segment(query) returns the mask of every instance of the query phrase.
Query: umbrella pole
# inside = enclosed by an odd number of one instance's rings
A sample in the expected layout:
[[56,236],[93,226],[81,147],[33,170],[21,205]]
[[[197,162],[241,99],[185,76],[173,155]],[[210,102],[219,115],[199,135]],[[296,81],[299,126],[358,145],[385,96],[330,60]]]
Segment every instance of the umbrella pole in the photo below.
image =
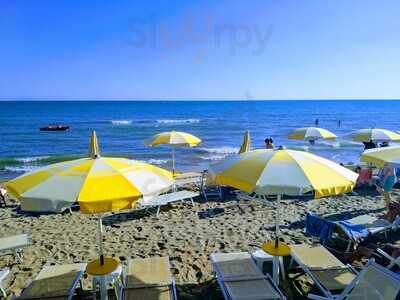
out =
[[102,225],[102,220],[101,215],[98,219],[98,226],[99,240],[100,258],[100,264],[103,265],[104,265],[103,245],[102,230],[103,230]]
[[172,168],[173,184],[173,191],[176,191],[175,178],[175,148],[176,147],[172,146],[172,166],[173,164]]
[[279,246],[279,232],[280,214],[280,208],[281,194],[277,195],[277,199],[276,216],[276,222],[275,227],[276,225],[275,238],[275,248],[278,248]]

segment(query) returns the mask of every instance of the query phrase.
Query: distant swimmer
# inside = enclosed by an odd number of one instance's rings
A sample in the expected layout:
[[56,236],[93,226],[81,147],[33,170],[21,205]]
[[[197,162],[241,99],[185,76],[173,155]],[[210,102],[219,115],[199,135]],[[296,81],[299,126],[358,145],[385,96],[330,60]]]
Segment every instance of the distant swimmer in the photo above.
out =
[[341,126],[341,120],[338,120],[338,124],[337,122],[339,129]]
[[317,119],[319,118],[315,119],[315,126],[318,127],[319,123],[319,119]]
[[276,146],[274,146],[272,138],[266,138],[265,141],[265,145],[266,149],[272,149]]
[[315,140],[309,140],[310,145],[315,145]]

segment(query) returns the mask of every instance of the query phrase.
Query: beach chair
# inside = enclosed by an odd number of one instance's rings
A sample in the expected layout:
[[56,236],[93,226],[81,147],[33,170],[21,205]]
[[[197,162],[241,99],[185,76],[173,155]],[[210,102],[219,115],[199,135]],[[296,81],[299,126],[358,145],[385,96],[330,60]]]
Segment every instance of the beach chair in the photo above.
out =
[[0,298],[3,297],[5,298],[7,296],[6,293],[5,286],[4,288],[3,282],[9,274],[10,273],[10,269],[8,268],[6,268],[0,271]]
[[344,289],[342,293],[334,297],[314,295],[309,293],[308,298],[312,299],[321,300],[329,299],[340,300],[394,300],[399,299],[400,285],[400,275],[393,272],[375,263],[372,258],[363,268],[347,287]]
[[[298,245],[291,245],[291,268],[295,262],[305,273],[305,274],[311,278],[315,285],[320,290],[323,295],[322,299],[337,299],[342,291],[355,279],[357,272],[349,265],[345,265],[340,261],[324,247],[320,245],[314,246],[303,244]],[[307,297],[311,298],[311,294]]]
[[207,183],[208,170],[204,170],[202,174],[202,176],[200,188],[201,193],[206,201],[217,198],[217,199],[222,200],[222,190],[220,186],[218,185],[211,185]]
[[210,255],[210,258],[217,281],[223,293],[224,299],[229,300],[239,300],[286,299],[272,279],[267,273],[265,276],[257,266],[249,253],[245,252],[240,252],[236,253],[214,253]]
[[378,253],[387,259],[389,262],[388,266],[385,268],[390,269],[391,269],[396,266],[400,268],[400,256],[396,258],[393,257],[387,253],[383,250],[379,248],[376,249],[377,253]]
[[124,278],[124,285],[122,290],[121,299],[126,300],[176,300],[177,298],[175,282],[170,271],[169,257],[154,257],[156,258],[133,259],[128,262],[128,268]]
[[71,300],[79,283],[80,283],[82,289],[82,284],[81,280],[87,264],[81,263],[78,264],[70,264],[62,265],[46,266],[42,269],[34,280],[24,289],[19,297],[14,299],[22,300],[33,299],[64,299]]
[[22,262],[23,255],[22,254],[22,249],[29,246],[31,244],[31,240],[29,235],[27,234],[19,234],[21,235],[17,235],[5,237],[0,238],[0,255],[14,254],[18,262]]
[[189,191],[185,190],[180,190],[182,191],[173,192],[160,195],[154,197],[149,200],[143,200],[139,203],[147,209],[154,207],[157,207],[156,216],[159,216],[159,214],[161,206],[164,206],[170,203],[180,201],[182,202],[186,200],[190,200],[192,206],[195,206],[194,202],[194,198],[199,196],[201,194],[198,192]]
[[397,230],[400,224],[400,216],[397,216],[393,222],[390,222],[384,219],[369,215],[362,215],[349,219],[335,222],[342,233],[348,238],[348,242],[347,251],[351,250],[351,246],[358,244],[362,240],[367,238],[368,236],[383,233],[387,240],[387,233],[392,230]]
[[202,174],[203,173],[193,172],[186,172],[188,173],[177,174],[175,178],[175,186],[178,188],[188,186],[195,186],[199,188],[201,186]]

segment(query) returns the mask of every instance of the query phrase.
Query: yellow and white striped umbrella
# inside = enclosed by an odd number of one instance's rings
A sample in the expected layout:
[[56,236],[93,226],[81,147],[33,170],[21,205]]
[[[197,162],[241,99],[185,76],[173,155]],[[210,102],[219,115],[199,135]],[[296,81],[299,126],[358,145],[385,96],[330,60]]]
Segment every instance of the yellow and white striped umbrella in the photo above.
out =
[[390,146],[392,147],[387,147],[371,149],[364,151],[361,156],[361,160],[375,165],[380,168],[383,168],[387,164],[395,168],[400,168],[400,146]]
[[386,142],[395,141],[400,141],[400,134],[396,133],[396,132],[384,129],[372,128],[368,129],[363,129],[352,132],[344,136],[345,139],[348,139],[357,142],[381,141],[388,141]]
[[162,192],[169,190],[173,183],[172,174],[165,170],[145,163],[122,158],[100,157],[96,138],[94,133],[90,149],[91,157],[53,164],[23,175],[5,184],[9,193],[21,201],[21,209],[29,211],[60,211],[64,208],[70,207],[72,203],[78,202],[83,213],[99,213],[133,208],[139,199],[152,197]]
[[177,146],[190,147],[194,147],[200,144],[201,143],[201,139],[200,139],[195,136],[188,133],[176,131],[172,131],[168,132],[163,132],[155,135],[151,138],[145,141],[146,145],[151,147],[158,146],[163,144],[166,145]]
[[161,145],[170,145],[172,148],[172,160],[173,166],[172,168],[174,174],[175,170],[175,147],[194,147],[199,145],[202,141],[194,135],[188,133],[176,131],[171,131],[169,132],[163,132],[155,135],[149,139],[145,141],[145,144],[150,147],[153,147]]
[[253,192],[266,195],[300,195],[314,190],[316,198],[344,193],[352,191],[358,176],[358,174],[326,159],[307,152],[277,148],[279,149],[256,150],[237,155],[231,156],[211,166],[209,172],[212,181],[218,184],[231,186],[249,193]]
[[300,140],[313,141],[321,139],[329,140],[333,140],[337,138],[337,136],[333,133],[328,130],[322,128],[312,127],[307,127],[303,128],[300,128],[296,129],[290,134],[288,138],[291,139],[296,140]]
[[282,253],[287,252],[288,246],[279,242],[280,205],[281,195],[300,195],[314,190],[315,197],[318,198],[325,196],[334,195],[352,191],[358,176],[359,175],[335,163],[307,152],[288,150],[281,148],[277,149],[257,150],[229,157],[220,162],[210,166],[209,173],[212,181],[217,184],[230,186],[244,191],[249,193],[253,192],[266,195],[277,195],[276,218],[275,222],[276,230],[274,243],[266,243],[261,247],[267,252],[272,249],[273,253]]

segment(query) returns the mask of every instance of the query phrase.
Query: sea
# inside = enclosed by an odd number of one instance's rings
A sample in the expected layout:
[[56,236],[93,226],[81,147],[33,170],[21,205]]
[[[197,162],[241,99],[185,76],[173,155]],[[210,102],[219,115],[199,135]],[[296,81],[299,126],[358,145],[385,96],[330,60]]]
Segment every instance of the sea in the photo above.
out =
[[[10,179],[49,164],[87,156],[91,132],[95,130],[98,137],[101,155],[123,157],[143,161],[166,168],[171,168],[171,150],[167,145],[149,149],[143,141],[157,133],[173,130],[188,132],[202,139],[202,144],[194,148],[179,148],[176,152],[176,168],[180,171],[201,171],[207,169],[209,165],[237,152],[241,144],[245,130],[249,130],[253,148],[263,148],[265,138],[272,138],[276,146],[284,146],[291,149],[308,151],[340,163],[358,162],[363,145],[340,138],[345,134],[358,129],[374,127],[400,131],[400,101],[389,100],[319,101],[258,101],[249,100],[245,101],[4,101],[0,102],[0,180]],[[312,146],[303,141],[294,141],[287,138],[291,131],[299,127],[314,126],[317,118],[320,127],[325,128],[340,136],[335,142],[321,141]],[[70,126],[70,130],[63,132],[42,132],[39,128],[51,124],[64,124]]]

